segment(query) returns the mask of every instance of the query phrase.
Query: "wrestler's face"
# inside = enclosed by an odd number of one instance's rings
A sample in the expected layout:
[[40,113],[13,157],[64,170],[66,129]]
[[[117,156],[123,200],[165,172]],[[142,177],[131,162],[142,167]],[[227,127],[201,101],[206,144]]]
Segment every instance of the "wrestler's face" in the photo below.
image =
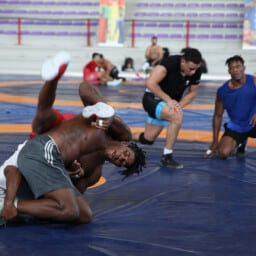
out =
[[152,37],[151,42],[153,46],[156,45],[157,45],[157,38],[153,38]]
[[186,60],[182,58],[181,61],[181,72],[182,76],[187,76],[189,77],[194,75],[196,71],[201,65],[202,64],[196,64],[190,61],[186,61]]
[[237,80],[239,80],[243,78],[244,77],[245,67],[240,61],[234,61],[230,63],[228,67],[229,74],[230,74],[232,79]]
[[97,55],[98,56],[95,56],[94,60],[97,66],[100,66],[102,61],[101,57]]
[[128,148],[128,144],[124,142],[119,142],[111,146],[107,149],[107,157],[109,161],[113,164],[117,166],[129,167],[130,166],[134,163],[135,159],[135,154],[133,150],[129,147]]

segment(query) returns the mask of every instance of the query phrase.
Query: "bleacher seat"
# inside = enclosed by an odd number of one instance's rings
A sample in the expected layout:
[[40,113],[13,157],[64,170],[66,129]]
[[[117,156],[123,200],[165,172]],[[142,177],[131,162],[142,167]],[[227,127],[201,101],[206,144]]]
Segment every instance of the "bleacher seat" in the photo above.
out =
[[145,22],[145,27],[157,27],[157,23],[155,22],[147,22],[146,24]]
[[165,23],[161,22],[160,22],[158,26],[162,28],[168,28],[172,25],[168,22],[163,22]]
[[223,39],[223,34],[211,34],[210,37],[212,39]]
[[174,4],[170,2],[164,2],[166,3],[162,3],[161,7],[162,5],[162,8],[168,9],[169,8],[173,8],[174,6]]
[[198,26],[200,28],[210,28],[211,26],[211,24],[209,23],[199,23]]
[[164,18],[166,17],[169,18],[167,17],[171,17],[174,15],[170,12],[166,13],[167,12],[162,12],[161,14],[160,12],[160,17]]
[[180,2],[175,4],[174,5],[175,8],[179,8],[183,9],[186,8],[187,4],[184,2]]
[[161,3],[157,2],[153,3],[149,3],[148,7],[153,8],[160,8],[161,7]]
[[186,12],[186,17],[191,18],[197,18],[199,14],[196,12],[188,12],[187,14]]
[[[207,9],[212,8],[212,3],[201,3],[200,6],[200,8],[206,8]],[[198,5],[197,6],[198,8]]]

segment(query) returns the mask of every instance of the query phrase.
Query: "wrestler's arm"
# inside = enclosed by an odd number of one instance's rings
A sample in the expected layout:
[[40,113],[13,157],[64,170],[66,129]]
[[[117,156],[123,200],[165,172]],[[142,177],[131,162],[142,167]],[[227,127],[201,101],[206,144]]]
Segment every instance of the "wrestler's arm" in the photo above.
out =
[[18,212],[17,213],[17,208],[15,207],[14,202],[16,196],[21,180],[21,174],[16,166],[12,166],[10,165],[5,167],[4,173],[6,177],[6,194],[4,202],[4,207],[1,214],[4,219],[6,220],[10,220],[17,216]]
[[215,103],[215,107],[214,114],[212,120],[212,142],[209,148],[206,152],[205,156],[208,157],[212,157],[215,153],[217,151],[218,145],[219,135],[221,127],[224,110],[224,106],[222,101],[221,100],[217,95],[216,98]]
[[215,108],[212,122],[213,130],[213,142],[218,143],[219,134],[221,127],[223,114],[224,112],[224,107],[223,103],[219,97],[217,95],[215,103]]
[[167,74],[167,69],[162,65],[157,65],[152,71],[150,74],[150,76],[147,80],[146,82],[146,86],[153,94],[161,99],[166,102],[168,102],[171,100],[172,100],[170,96],[163,91],[159,85],[160,82],[164,79]]
[[[106,102],[106,101],[98,89],[87,82],[82,82],[80,85],[79,90],[79,94],[84,106],[96,104],[98,102]],[[131,140],[131,133],[130,129],[118,116],[114,116],[109,131],[110,136],[114,139],[122,141],[123,140],[127,141]]]
[[96,166],[93,172],[90,176],[87,177],[85,176],[75,180],[73,180],[73,183],[78,190],[83,194],[86,190],[87,188],[96,184],[99,180],[101,176],[102,170],[102,165]]
[[80,82],[79,90],[79,94],[82,102],[84,106],[92,105],[97,103],[98,102],[106,102],[106,101],[100,92],[96,87],[85,81],[81,83]]
[[96,151],[89,154],[81,156],[79,159],[81,166],[84,170],[84,174],[83,176],[76,179],[72,179],[73,184],[75,185],[78,190],[82,193],[90,186],[91,186],[98,182],[101,176],[102,172],[102,167],[105,161],[105,158],[101,151]]
[[146,60],[150,60],[151,55],[150,57],[151,46],[149,46],[146,48],[145,55]]
[[198,85],[190,85],[188,89],[188,93],[182,98],[180,102],[179,102],[182,108],[183,108],[187,105],[191,103],[197,95],[198,91]]
[[109,74],[110,72],[105,71],[103,74],[103,78],[108,81],[113,81],[113,79]]
[[[256,114],[255,112],[250,121],[250,123],[252,126],[256,126]],[[254,77],[254,84],[256,87],[256,77]]]
[[85,171],[82,167],[79,161],[76,160],[71,164],[72,165],[67,167],[67,171],[71,179],[76,179],[80,177],[84,176],[85,172]]
[[108,132],[112,139],[120,141],[130,141],[132,138],[131,130],[130,129],[120,117],[116,116],[115,115],[112,121],[111,125],[108,130]]

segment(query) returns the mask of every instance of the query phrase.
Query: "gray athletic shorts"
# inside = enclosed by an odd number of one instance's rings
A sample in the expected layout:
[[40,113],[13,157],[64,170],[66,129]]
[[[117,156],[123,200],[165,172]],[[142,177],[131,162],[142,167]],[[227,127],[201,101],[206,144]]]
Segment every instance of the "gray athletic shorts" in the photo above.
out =
[[60,154],[55,143],[49,136],[45,135],[41,135],[27,142],[20,152],[18,158],[18,166],[28,185],[33,193],[35,198],[38,198],[49,192],[58,190],[63,189],[72,188],[77,195],[77,190],[73,185],[71,180],[66,170]]

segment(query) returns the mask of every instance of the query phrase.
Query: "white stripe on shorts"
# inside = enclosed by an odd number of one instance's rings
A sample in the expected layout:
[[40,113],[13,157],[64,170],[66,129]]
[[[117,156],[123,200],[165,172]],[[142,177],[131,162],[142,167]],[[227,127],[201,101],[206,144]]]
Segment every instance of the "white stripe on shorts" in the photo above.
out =
[[55,145],[55,143],[51,140],[49,140],[45,145],[44,149],[45,151],[45,158],[49,164],[50,163],[52,166],[53,164],[53,156],[52,154],[53,148]]

